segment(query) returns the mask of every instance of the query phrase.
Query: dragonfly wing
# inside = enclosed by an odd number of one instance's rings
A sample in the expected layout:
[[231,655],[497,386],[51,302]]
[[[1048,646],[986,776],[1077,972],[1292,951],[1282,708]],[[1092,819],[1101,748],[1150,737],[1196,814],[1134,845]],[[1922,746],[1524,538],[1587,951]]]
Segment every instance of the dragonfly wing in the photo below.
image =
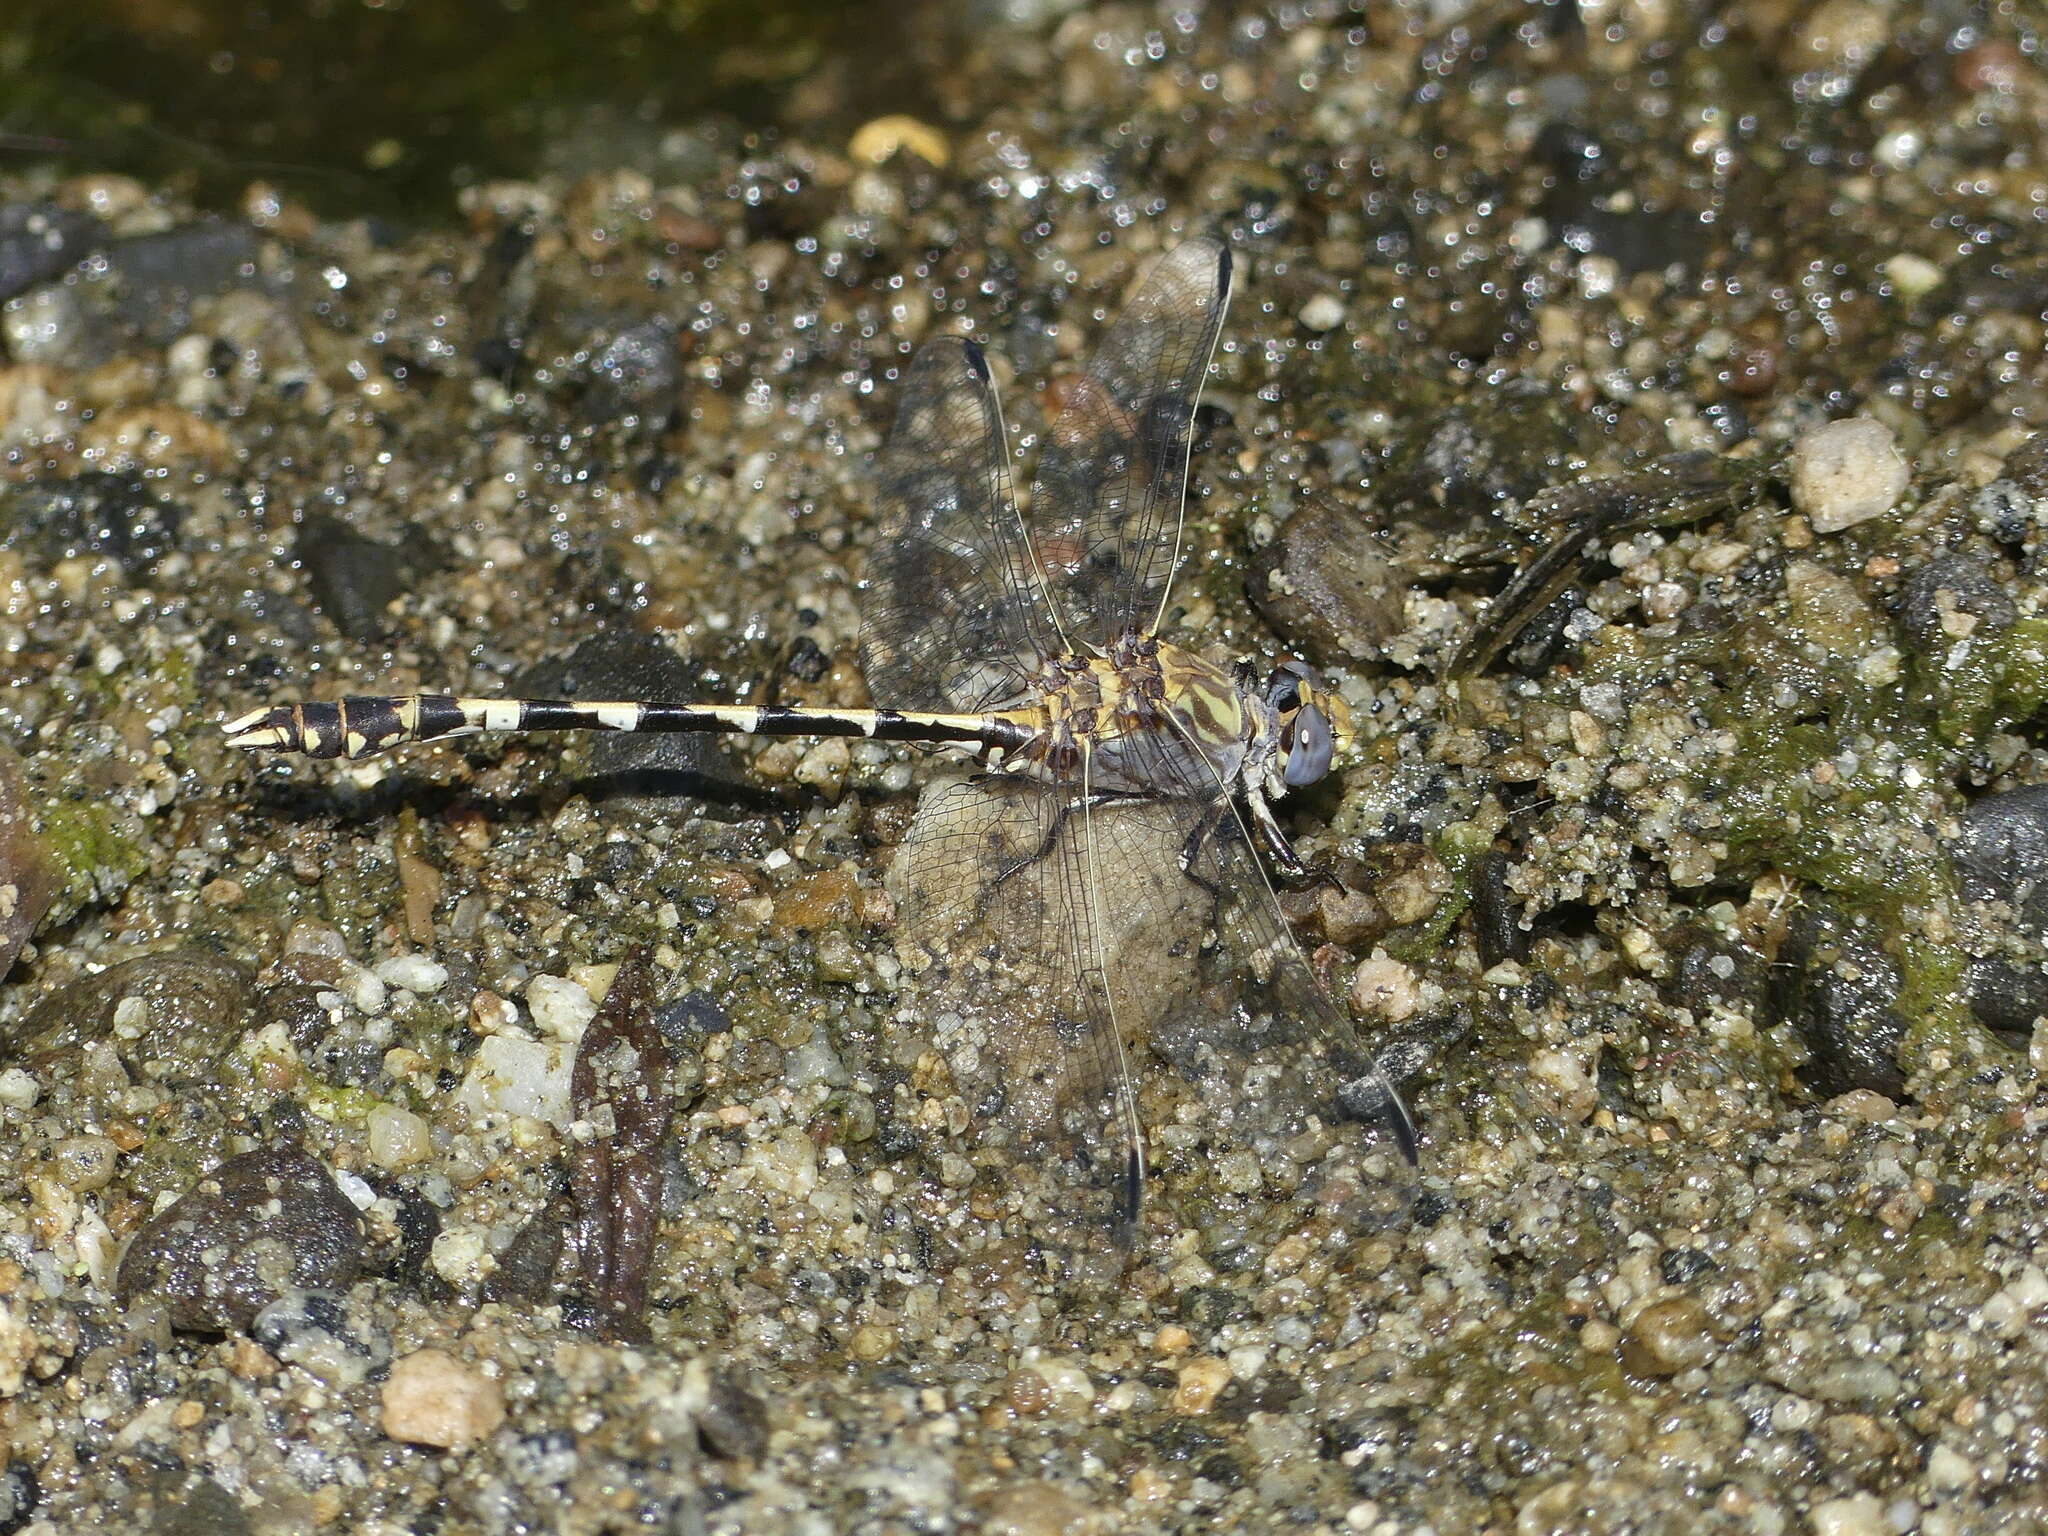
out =
[[1128,1232],[1139,1202],[1144,1161],[1129,1060],[1156,1008],[1161,983],[1180,963],[1170,955],[1198,916],[1188,887],[1171,861],[1103,859],[1102,843],[1170,845],[1178,819],[1169,805],[1153,802],[1094,803],[1072,788],[999,775],[937,784],[926,795],[888,877],[907,946],[932,963],[921,985],[957,1090],[967,1102],[996,1111],[983,1140],[1008,1143],[1020,1172],[1046,1147],[1086,1166],[1102,1214]]
[[1050,608],[1030,563],[1007,469],[1007,441],[989,368],[978,345],[948,336],[928,342],[916,355],[905,378],[897,419],[877,462],[878,536],[868,556],[860,646],[862,666],[873,696],[893,707],[974,712],[1010,703],[1024,694],[1042,656],[1057,652]]
[[1124,628],[1157,629],[1178,560],[1194,410],[1218,338],[1232,283],[1228,247],[1208,238],[1183,243],[1160,260],[1101,343],[1049,432],[1032,492],[1030,521],[1035,553],[1073,641],[1105,647]]

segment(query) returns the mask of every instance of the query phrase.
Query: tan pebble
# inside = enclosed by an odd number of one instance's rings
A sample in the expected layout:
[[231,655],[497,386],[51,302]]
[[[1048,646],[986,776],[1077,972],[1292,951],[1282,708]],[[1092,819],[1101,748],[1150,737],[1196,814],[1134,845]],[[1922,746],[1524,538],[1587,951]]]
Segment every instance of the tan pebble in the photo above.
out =
[[262,1380],[278,1370],[278,1361],[258,1344],[244,1336],[236,1336],[229,1346],[228,1370],[238,1379],[246,1381]]
[[1174,1411],[1188,1415],[1196,1415],[1208,1412],[1231,1379],[1231,1371],[1227,1362],[1218,1357],[1202,1356],[1189,1360],[1180,1367],[1173,1399]]
[[1051,1407],[1053,1394],[1049,1383],[1039,1372],[1026,1368],[1014,1372],[1006,1379],[1005,1396],[1013,1412],[1020,1416],[1031,1417],[1043,1414]]
[[384,1433],[393,1440],[455,1449],[491,1435],[504,1421],[506,1414],[503,1390],[497,1381],[441,1350],[426,1347],[400,1359],[393,1366],[381,1394]]
[[423,1161],[432,1153],[428,1125],[422,1117],[396,1105],[382,1104],[371,1110],[367,1118],[368,1145],[370,1160],[387,1171],[398,1171]]
[[855,1358],[870,1362],[878,1361],[884,1358],[894,1349],[895,1336],[893,1328],[877,1324],[865,1324],[855,1330],[850,1347]]
[[1008,1485],[989,1498],[977,1529],[985,1536],[1080,1536],[1100,1529],[1095,1510],[1055,1483],[1045,1480],[1031,1480]]
[[1833,533],[1890,512],[1910,484],[1910,470],[1889,427],[1871,418],[1860,417],[1823,424],[1803,434],[1793,446],[1790,487],[1794,506],[1806,515],[1816,533]]
[[205,1414],[204,1406],[198,1402],[190,1400],[182,1400],[172,1412],[171,1421],[175,1427],[182,1430],[194,1428],[203,1421]]
[[1889,1097],[1869,1089],[1853,1089],[1828,1100],[1824,1108],[1830,1115],[1876,1124],[1891,1120],[1897,1115],[1897,1106]]
[[1414,972],[1401,962],[1379,954],[1361,962],[1354,975],[1352,1001],[1359,1011],[1397,1022],[1413,1016],[1421,1006]]
[[1173,1355],[1184,1353],[1193,1344],[1192,1336],[1186,1328],[1176,1324],[1169,1324],[1159,1329],[1154,1340],[1154,1347],[1159,1353]]
[[1128,1485],[1129,1498],[1140,1504],[1158,1503],[1172,1496],[1173,1486],[1169,1480],[1148,1467],[1140,1467],[1131,1475]]
[[901,114],[890,114],[870,120],[855,131],[848,143],[848,153],[855,161],[878,167],[903,149],[918,155],[935,168],[944,168],[950,161],[950,148],[946,137],[938,130],[916,118]]
[[1628,1369],[1642,1376],[1666,1377],[1708,1362],[1720,1348],[1710,1316],[1698,1302],[1687,1296],[1670,1297],[1648,1305],[1629,1324],[1624,1335],[1622,1358]]

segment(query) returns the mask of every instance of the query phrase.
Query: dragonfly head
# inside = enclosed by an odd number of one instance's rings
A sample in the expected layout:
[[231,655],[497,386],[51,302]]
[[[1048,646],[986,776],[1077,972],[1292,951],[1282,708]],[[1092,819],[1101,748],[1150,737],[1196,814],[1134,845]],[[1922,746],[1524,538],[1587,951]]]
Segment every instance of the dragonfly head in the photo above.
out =
[[1338,753],[1347,746],[1353,730],[1348,706],[1328,685],[1317,671],[1304,662],[1290,658],[1276,665],[1266,684],[1266,699],[1278,716],[1280,726],[1281,778],[1286,789],[1297,789],[1315,783],[1328,773]]

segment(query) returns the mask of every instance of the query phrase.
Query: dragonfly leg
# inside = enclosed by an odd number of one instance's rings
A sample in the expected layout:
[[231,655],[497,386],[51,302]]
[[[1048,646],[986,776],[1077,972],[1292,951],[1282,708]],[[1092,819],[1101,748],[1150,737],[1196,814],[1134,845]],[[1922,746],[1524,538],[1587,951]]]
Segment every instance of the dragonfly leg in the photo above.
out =
[[1280,871],[1290,879],[1299,880],[1307,877],[1311,871],[1298,855],[1278,823],[1269,801],[1258,788],[1247,789],[1245,798],[1253,820]]

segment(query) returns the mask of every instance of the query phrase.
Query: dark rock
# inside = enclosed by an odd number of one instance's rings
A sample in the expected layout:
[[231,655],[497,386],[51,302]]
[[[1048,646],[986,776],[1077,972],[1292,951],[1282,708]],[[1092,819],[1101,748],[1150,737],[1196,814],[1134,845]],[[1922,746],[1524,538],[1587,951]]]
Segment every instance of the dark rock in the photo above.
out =
[[1379,659],[1382,645],[1403,625],[1406,578],[1390,561],[1371,530],[1353,513],[1333,502],[1319,498],[1306,502],[1283,523],[1276,538],[1253,556],[1247,583],[1248,596],[1274,630],[1294,649],[1319,660],[1341,657],[1364,661]]
[[1967,551],[1941,554],[1908,572],[1901,584],[1897,610],[1901,627],[1914,648],[1924,655],[1941,656],[1965,638],[1987,639],[2009,628],[2017,616],[2018,609],[1989,556]]
[[1670,989],[1673,1003],[1702,1015],[1717,1006],[1736,1009],[1747,1007],[1761,996],[1766,982],[1766,968],[1762,957],[1754,951],[1732,943],[1706,928],[1688,927],[1673,946],[1679,959]]
[[1965,983],[1970,1007],[1986,1027],[2023,1044],[2038,1018],[2048,1014],[2048,786],[2034,786],[1983,797],[1966,809],[1950,852],[1962,895],[1982,908],[1981,915],[1998,933],[2006,953],[1976,953],[1968,966]]
[[322,1164],[293,1145],[274,1145],[226,1159],[167,1209],[144,1224],[121,1261],[115,1289],[128,1304],[146,1296],[165,1301],[173,1327],[198,1332],[249,1331],[259,1314],[293,1290],[343,1291],[356,1279],[362,1264],[363,1239],[356,1211]]
[[569,1209],[567,1200],[558,1197],[527,1222],[497,1258],[497,1263],[481,1288],[484,1301],[545,1303],[555,1298],[557,1270],[569,1238]]
[[1640,200],[1640,189],[1598,135],[1561,119],[1543,127],[1532,150],[1536,161],[1549,169],[1549,185],[1535,211],[1549,223],[1552,239],[1583,255],[1598,254],[1612,258],[1625,273],[1660,271],[1675,265],[1696,267],[1706,249],[1708,232],[1696,215],[1646,207]]
[[683,357],[674,324],[665,317],[657,317],[619,332],[592,363],[590,381],[582,400],[583,413],[594,422],[605,423],[629,416],[662,424],[672,419],[679,404]]
[[2010,909],[2014,924],[2040,941],[2048,941],[2048,786],[2034,786],[1982,797],[1969,806],[1960,817],[1960,831],[1949,849],[1964,897],[1973,902],[1999,904]]
[[149,1528],[149,1536],[250,1536],[254,1529],[250,1516],[235,1495],[210,1478],[194,1472],[184,1478],[164,1477],[157,1490],[158,1515]]
[[792,644],[784,666],[790,675],[805,683],[815,683],[823,677],[830,667],[830,659],[808,635],[799,635]]
[[22,948],[56,898],[60,881],[47,847],[36,831],[29,812],[30,794],[24,760],[4,743],[0,743],[0,982],[4,980]]
[[1691,1248],[1668,1249],[1661,1257],[1660,1269],[1663,1280],[1669,1285],[1684,1285],[1717,1268],[1711,1258],[1699,1249]]
[[[37,1002],[10,1033],[0,1031],[0,1048],[31,1055],[64,1050],[111,1038],[125,1066],[171,1084],[212,1080],[215,1061],[251,1021],[251,976],[244,967],[208,949],[196,946],[122,962],[99,974],[70,982]],[[117,1018],[123,1003],[132,997],[145,1005],[140,1016]]]
[[[513,690],[522,695],[595,699],[689,700],[699,694],[700,671],[657,636],[630,630],[606,630],[581,641],[567,656],[544,661],[513,680]],[[662,735],[598,735],[589,740],[590,777],[619,792],[649,796],[708,795],[758,798],[758,788],[706,734],[678,733]]]
[[96,218],[43,203],[17,203],[0,207],[0,303],[68,269],[99,244],[104,228]]
[[131,581],[144,575],[175,546],[185,515],[183,507],[152,492],[138,476],[93,471],[65,480],[28,484],[0,494],[0,547],[22,547],[49,563],[95,554],[113,562]]
[[355,641],[372,641],[388,633],[387,607],[408,589],[407,569],[415,563],[402,548],[367,537],[329,514],[311,513],[300,524],[295,550],[314,601],[344,635]]
[[332,1387],[344,1388],[360,1384],[370,1373],[387,1365],[392,1357],[392,1340],[381,1326],[350,1318],[347,1298],[333,1291],[292,1288],[257,1313],[249,1329],[253,1338],[278,1359],[297,1366]]
[[0,1475],[0,1536],[13,1536],[29,1524],[42,1501],[38,1479],[30,1468],[17,1462],[9,1465]]
[[1814,905],[1795,918],[1773,973],[1770,1000],[1773,1016],[1794,1026],[1812,1055],[1800,1074],[1816,1093],[1829,1097],[1857,1089],[1870,1090],[1896,1100],[1905,1098],[1905,1080],[1895,1058],[1906,1024],[1892,1006],[1901,982],[1898,966],[1836,909]]
[[1526,960],[1531,933],[1521,925],[1522,911],[1507,886],[1507,876],[1513,861],[1505,851],[1493,848],[1481,857],[1473,881],[1473,917],[1474,933],[1483,967],[1489,968],[1505,960]]
[[1969,1006],[1979,1022],[2017,1047],[2024,1047],[2030,1039],[2038,1019],[2048,1016],[2048,971],[2040,964],[2026,965],[2001,956],[1982,956],[1971,959],[1965,973],[1965,989]]
[[118,308],[123,320],[147,339],[162,345],[191,329],[191,302],[239,287],[260,285],[257,236],[247,225],[208,218],[179,228],[114,242],[108,253],[122,293]]
[[728,1375],[714,1371],[711,1377],[706,1404],[698,1414],[698,1428],[708,1450],[714,1455],[727,1460],[760,1460],[767,1448],[770,1418],[766,1400]]

